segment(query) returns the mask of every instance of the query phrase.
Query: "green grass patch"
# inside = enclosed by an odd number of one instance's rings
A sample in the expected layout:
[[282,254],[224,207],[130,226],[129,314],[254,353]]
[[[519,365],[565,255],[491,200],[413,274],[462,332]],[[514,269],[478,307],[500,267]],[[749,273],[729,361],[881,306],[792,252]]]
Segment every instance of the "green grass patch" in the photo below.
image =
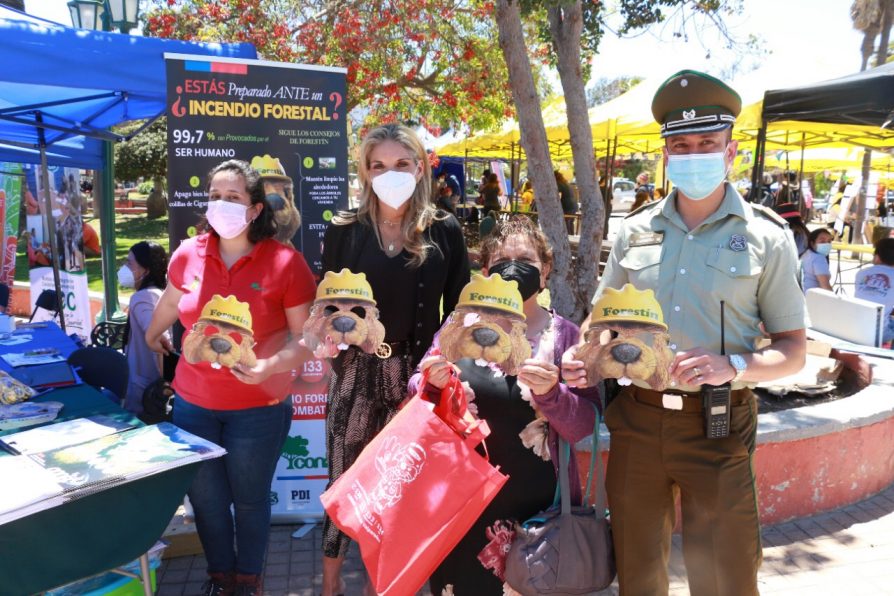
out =
[[[115,241],[116,269],[126,261],[128,250],[136,243],[143,240],[152,240],[158,242],[167,249],[168,245],[168,216],[153,220],[147,219],[145,215],[117,215],[115,226]],[[103,287],[101,257],[86,258],[86,265],[89,290],[103,292]],[[15,276],[16,281],[29,282],[29,270],[25,243],[24,239],[20,237],[17,249]],[[87,222],[99,232],[99,219],[93,219]],[[119,289],[119,295],[125,296],[131,294],[132,290]],[[100,235],[100,242],[104,240]]]

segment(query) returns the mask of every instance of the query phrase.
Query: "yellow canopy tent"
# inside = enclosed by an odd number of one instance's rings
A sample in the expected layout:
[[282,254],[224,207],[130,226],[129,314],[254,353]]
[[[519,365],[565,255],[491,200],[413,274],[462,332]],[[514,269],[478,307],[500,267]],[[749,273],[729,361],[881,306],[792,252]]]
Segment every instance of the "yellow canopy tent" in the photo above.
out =
[[[743,149],[755,143],[753,155],[757,155],[760,132],[767,119],[762,145],[767,151],[766,166],[772,168],[780,167],[783,160],[772,160],[776,150],[788,150],[788,169],[800,169],[803,149],[805,171],[853,167],[861,158],[855,146],[887,150],[873,155],[873,169],[884,170],[890,169],[892,157],[886,152],[894,147],[894,132],[880,127],[881,122],[865,122],[851,115],[868,102],[859,90],[834,97],[823,109],[831,114],[844,113],[836,122],[802,120],[805,115],[797,110],[786,116],[785,100],[768,119],[763,98],[797,91],[809,102],[823,105],[823,87],[829,94],[829,85],[843,82],[850,85],[847,89],[859,89],[860,73],[829,82],[792,88],[788,90],[764,92],[768,87],[804,84],[812,69],[783,69],[774,64],[737,78],[732,85],[743,97],[743,108],[737,120],[734,135]],[[651,114],[651,101],[664,76],[643,82],[619,97],[588,110],[595,154],[609,156],[637,153],[653,153],[661,150],[660,128]],[[518,122],[509,119],[497,132],[475,136],[438,148],[438,154],[496,158],[522,158]],[[571,161],[570,137],[565,116],[564,98],[558,96],[543,107],[544,120],[552,158],[558,162]],[[753,159],[746,155],[738,160],[737,171],[753,167]],[[817,148],[844,150],[837,153],[814,153]],[[888,104],[894,101],[894,88],[886,95]],[[881,67],[894,74],[894,65]]]

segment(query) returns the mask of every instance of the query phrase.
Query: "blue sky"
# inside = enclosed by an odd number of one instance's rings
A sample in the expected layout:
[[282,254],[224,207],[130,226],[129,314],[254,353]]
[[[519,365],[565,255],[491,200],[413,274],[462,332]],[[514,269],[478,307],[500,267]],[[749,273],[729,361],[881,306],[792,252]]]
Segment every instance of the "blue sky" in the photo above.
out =
[[[852,29],[849,13],[851,0],[744,0],[745,11],[741,18],[728,20],[734,34],[744,37],[751,33],[761,35],[771,53],[763,59],[762,70],[773,73],[772,87],[784,87],[787,73],[798,79],[796,83],[828,79],[859,70],[861,35]],[[601,44],[601,52],[594,65],[593,76],[612,78],[623,75],[663,78],[683,68],[692,68],[720,74],[741,58],[723,49],[710,32],[692,33],[688,42],[673,39],[669,32],[657,28],[635,37],[620,39],[611,33],[606,33]],[[25,0],[26,9],[31,14],[67,25],[71,25],[66,0]],[[704,58],[709,48],[711,59]]]

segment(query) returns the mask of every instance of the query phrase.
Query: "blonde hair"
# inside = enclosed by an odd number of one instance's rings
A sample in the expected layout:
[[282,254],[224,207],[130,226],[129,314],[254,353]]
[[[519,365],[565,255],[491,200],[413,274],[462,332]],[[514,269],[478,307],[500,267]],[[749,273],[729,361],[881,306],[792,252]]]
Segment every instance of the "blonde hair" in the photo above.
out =
[[394,141],[402,146],[415,156],[414,161],[422,164],[422,176],[409,200],[410,205],[402,220],[401,231],[404,248],[411,254],[410,267],[420,267],[435,245],[425,240],[423,233],[438,217],[436,208],[431,201],[432,186],[430,165],[424,147],[415,132],[401,124],[387,124],[371,130],[361,143],[358,167],[358,175],[362,188],[360,196],[360,205],[357,212],[339,212],[332,220],[334,225],[343,225],[358,221],[372,227],[378,241],[382,242],[377,223],[378,219],[378,200],[373,200],[374,194],[369,173],[369,157],[374,148],[386,141]]

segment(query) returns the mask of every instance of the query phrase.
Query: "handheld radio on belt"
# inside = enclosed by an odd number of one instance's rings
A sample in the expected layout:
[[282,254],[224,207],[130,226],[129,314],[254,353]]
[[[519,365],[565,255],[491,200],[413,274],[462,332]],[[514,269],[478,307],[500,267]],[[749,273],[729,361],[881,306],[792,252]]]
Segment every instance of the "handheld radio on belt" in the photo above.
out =
[[[718,386],[703,384],[701,390],[705,420],[705,436],[710,439],[723,438],[729,435],[731,403],[731,382]],[[725,355],[724,310],[725,303],[720,301],[720,310],[721,355]]]

